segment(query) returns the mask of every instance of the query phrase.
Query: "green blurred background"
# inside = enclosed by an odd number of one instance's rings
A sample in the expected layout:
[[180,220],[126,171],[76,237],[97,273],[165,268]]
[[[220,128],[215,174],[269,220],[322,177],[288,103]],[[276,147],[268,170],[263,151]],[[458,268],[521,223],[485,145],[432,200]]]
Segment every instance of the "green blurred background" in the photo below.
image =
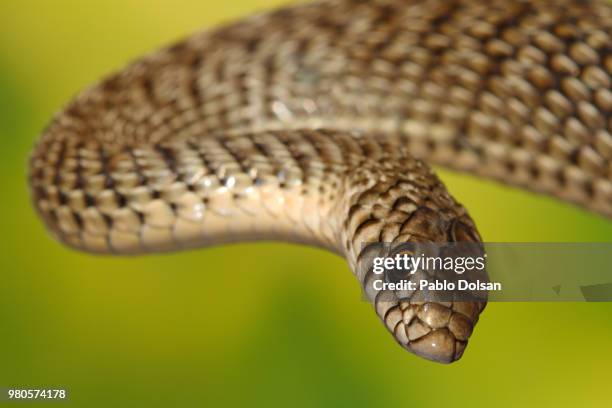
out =
[[[150,406],[284,405],[293,406],[611,406],[610,378],[612,363],[612,303],[592,304],[490,303],[461,362],[447,366],[426,362],[402,350],[389,336],[369,306],[360,300],[360,291],[343,260],[320,250],[280,244],[252,244],[138,258],[96,257],[72,251],[51,240],[30,206],[26,181],[26,164],[30,147],[50,116],[80,89],[145,52],[200,29],[283,3],[276,0],[235,0],[223,2],[178,0],[0,0],[0,154],[2,247],[0,261],[0,387],[64,387],[70,390],[70,406]],[[441,175],[455,196],[469,208],[486,241],[611,241],[612,223],[553,200],[444,171]]]

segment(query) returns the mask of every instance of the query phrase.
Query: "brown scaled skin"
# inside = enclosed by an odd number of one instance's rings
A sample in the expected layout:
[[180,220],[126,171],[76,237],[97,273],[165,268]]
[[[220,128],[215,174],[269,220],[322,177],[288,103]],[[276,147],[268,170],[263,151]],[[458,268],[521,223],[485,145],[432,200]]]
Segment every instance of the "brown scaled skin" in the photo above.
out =
[[[254,17],[218,30],[201,33],[145,57],[82,93],[51,121],[33,152],[30,178],[34,204],[52,233],[69,246],[96,253],[137,254],[213,245],[240,240],[276,239],[318,245],[344,255],[363,286],[372,278],[356,269],[363,242],[426,242],[481,241],[473,222],[422,160],[546,193],[605,215],[612,214],[611,72],[612,8],[603,1],[542,0],[481,2],[468,0],[357,1],[341,0],[302,5]],[[434,361],[449,362],[460,358],[485,303],[416,302],[386,293],[367,293],[381,319],[399,343],[412,352]]]

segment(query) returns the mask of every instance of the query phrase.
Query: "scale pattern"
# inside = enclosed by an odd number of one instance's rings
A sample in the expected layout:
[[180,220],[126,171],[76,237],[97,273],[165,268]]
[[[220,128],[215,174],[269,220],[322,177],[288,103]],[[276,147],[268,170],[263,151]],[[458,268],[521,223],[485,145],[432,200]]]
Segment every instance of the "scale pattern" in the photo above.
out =
[[[612,214],[612,52],[612,8],[602,1],[552,0],[503,1],[441,0],[374,1],[340,0],[301,5],[259,15],[219,29],[203,32],[144,57],[81,93],[52,120],[37,144],[31,159],[30,180],[34,204],[51,232],[69,246],[91,252],[129,254],[172,250],[248,240],[276,239],[322,246],[343,255],[364,286],[370,275],[359,276],[357,265],[364,242],[426,242],[481,241],[474,223],[425,163],[438,164],[549,194],[608,216]],[[388,291],[367,293],[381,319],[402,346],[426,358],[447,363],[460,358],[485,303],[472,302],[419,302]]]

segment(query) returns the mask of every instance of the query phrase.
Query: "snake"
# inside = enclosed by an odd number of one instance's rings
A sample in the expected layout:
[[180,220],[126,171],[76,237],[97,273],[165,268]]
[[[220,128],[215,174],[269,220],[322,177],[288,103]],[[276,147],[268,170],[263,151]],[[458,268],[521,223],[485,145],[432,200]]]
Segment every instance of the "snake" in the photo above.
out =
[[[483,242],[472,217],[449,193],[430,165],[445,167],[558,198],[604,216],[612,217],[612,6],[599,0],[325,0],[286,6],[197,33],[144,56],[79,93],[49,121],[35,145],[29,164],[29,184],[34,207],[53,236],[69,247],[97,254],[135,255],[187,249],[245,241],[284,241],[325,248],[343,257],[364,287],[373,277],[357,268],[366,242],[409,243]],[[367,296],[383,324],[403,348],[428,360],[449,363],[461,358],[486,301],[422,301],[387,289],[368,291]]]

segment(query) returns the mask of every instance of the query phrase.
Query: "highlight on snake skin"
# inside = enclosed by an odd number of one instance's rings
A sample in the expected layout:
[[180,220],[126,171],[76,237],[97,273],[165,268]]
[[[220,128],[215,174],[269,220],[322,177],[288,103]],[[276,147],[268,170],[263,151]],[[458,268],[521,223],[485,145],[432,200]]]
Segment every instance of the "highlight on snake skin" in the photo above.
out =
[[[323,247],[345,258],[387,330],[403,348],[427,359],[447,363],[460,359],[486,305],[488,285],[482,296],[450,299],[373,283],[377,274],[359,264],[373,259],[366,243],[390,244],[390,253],[403,244],[469,245],[471,250],[482,251],[482,239],[468,210],[458,203],[429,166],[437,165],[555,197],[605,216],[612,216],[612,6],[602,0],[385,1],[331,0],[294,6],[254,16],[214,30],[201,32],[145,56],[80,93],[49,122],[31,156],[30,181],[32,201],[52,235],[71,248],[99,254],[133,255],[203,247],[241,241],[278,240]],[[480,282],[489,283],[484,270]]]

